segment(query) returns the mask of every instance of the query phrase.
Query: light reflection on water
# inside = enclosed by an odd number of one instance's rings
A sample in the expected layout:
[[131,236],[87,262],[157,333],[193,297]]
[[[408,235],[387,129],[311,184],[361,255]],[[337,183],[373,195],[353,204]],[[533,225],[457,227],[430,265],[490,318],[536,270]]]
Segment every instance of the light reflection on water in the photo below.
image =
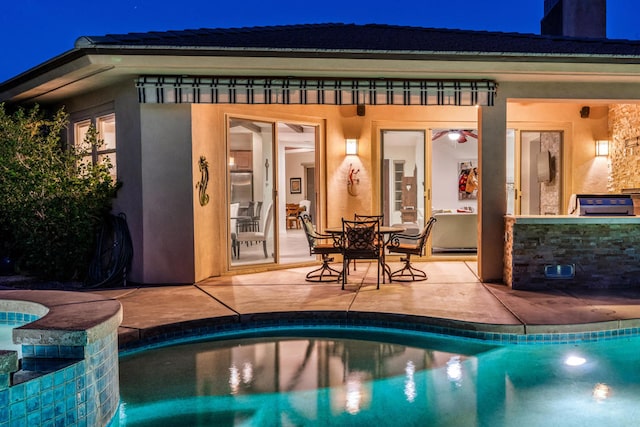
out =
[[[638,339],[564,345],[526,345],[499,347],[480,342],[433,336],[421,339],[400,333],[388,342],[389,335],[380,335],[380,342],[372,341],[373,336],[358,339],[310,337],[251,338],[194,343],[152,350],[123,357],[120,365],[122,402],[120,424],[129,426],[194,425],[390,425],[470,426],[635,425],[637,397],[640,393],[640,361]],[[567,357],[577,353],[586,361],[581,366],[566,364]],[[351,335],[362,337],[362,331],[354,331]]]

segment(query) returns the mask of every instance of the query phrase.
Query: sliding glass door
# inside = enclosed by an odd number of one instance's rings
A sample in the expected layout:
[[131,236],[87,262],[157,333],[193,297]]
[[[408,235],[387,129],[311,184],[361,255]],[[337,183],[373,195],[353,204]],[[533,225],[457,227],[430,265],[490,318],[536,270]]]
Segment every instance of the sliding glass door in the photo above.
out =
[[383,155],[382,168],[382,207],[381,211],[384,215],[384,225],[402,224],[410,232],[419,232],[425,223],[425,158],[425,132],[420,130],[382,130],[381,134]]
[[478,187],[480,178],[478,166],[478,131],[471,128],[441,128],[431,130],[431,150],[432,214],[437,220],[431,234],[432,255],[445,256],[475,255],[477,251],[478,233]]
[[231,266],[271,263],[275,263],[276,243],[274,236],[276,228],[274,178],[274,134],[275,128],[273,123],[232,118],[228,124],[228,186],[229,202],[229,256]]
[[316,258],[310,254],[309,245],[304,231],[296,216],[302,212],[310,215],[313,223],[317,225],[316,192],[316,148],[318,131],[317,126],[287,122],[276,122],[278,155],[278,210],[279,214],[278,235],[278,264],[292,264],[312,261]]
[[286,122],[249,120],[231,117],[228,126],[229,225],[229,257],[231,267],[270,263],[288,264],[312,261],[316,258],[311,256],[305,234],[297,219],[297,214],[302,211],[311,215],[314,223],[317,219],[316,210],[316,162],[317,126]]

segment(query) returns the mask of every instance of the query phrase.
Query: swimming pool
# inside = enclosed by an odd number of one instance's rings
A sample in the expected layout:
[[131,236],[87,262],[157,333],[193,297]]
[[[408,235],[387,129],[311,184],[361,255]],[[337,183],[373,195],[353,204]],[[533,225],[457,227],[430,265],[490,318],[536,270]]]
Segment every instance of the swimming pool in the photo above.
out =
[[369,328],[306,328],[263,332],[258,330],[227,340],[214,339],[122,354],[120,362],[120,382],[121,400],[119,422],[121,426],[201,425],[280,426],[318,425],[477,426],[569,426],[636,425],[640,415],[636,400],[640,394],[640,338],[634,337],[603,341],[560,344],[499,345],[491,342],[421,333]]
[[21,358],[21,345],[14,344],[12,338],[13,327],[21,325],[14,325],[0,324],[0,349],[5,350],[13,350],[18,352],[18,358]]
[[117,412],[119,400],[118,375],[118,329],[121,319],[122,309],[120,303],[111,299],[90,294],[59,291],[3,290],[0,302],[0,324],[6,324],[6,345],[13,344],[13,335],[20,344],[22,361],[18,362],[15,351],[0,351],[0,425],[22,426],[69,425],[104,426],[111,422]]

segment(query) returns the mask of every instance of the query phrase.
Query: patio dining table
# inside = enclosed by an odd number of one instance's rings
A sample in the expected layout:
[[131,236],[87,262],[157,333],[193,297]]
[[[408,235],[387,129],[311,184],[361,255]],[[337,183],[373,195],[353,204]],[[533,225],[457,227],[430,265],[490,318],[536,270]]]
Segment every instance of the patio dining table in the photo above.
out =
[[[394,225],[390,226],[384,226],[380,225],[379,231],[382,236],[383,247],[382,254],[382,260],[384,273],[386,273],[389,278],[389,282],[391,282],[391,271],[390,267],[386,264],[386,260],[385,253],[386,247],[392,240],[395,234],[406,232],[406,228],[403,226]],[[342,235],[343,231],[342,226],[337,227],[329,227],[324,229],[325,233],[335,235]]]

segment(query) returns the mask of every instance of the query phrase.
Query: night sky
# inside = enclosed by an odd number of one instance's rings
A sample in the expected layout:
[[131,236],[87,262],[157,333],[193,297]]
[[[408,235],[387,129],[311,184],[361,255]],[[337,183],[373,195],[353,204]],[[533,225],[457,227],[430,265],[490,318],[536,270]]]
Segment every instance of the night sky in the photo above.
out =
[[[391,2],[330,0],[318,2],[247,0],[238,2],[226,0],[189,0],[185,1],[141,0],[84,1],[70,0],[19,0],[3,2],[0,18],[0,34],[2,58],[0,69],[0,82],[7,80],[45,61],[72,49],[76,38],[85,35],[208,28],[340,22],[364,24],[371,23],[459,29],[515,32],[539,34],[545,0],[395,0]],[[640,39],[640,26],[637,21],[640,11],[640,0],[607,0],[607,34],[609,38]]]

